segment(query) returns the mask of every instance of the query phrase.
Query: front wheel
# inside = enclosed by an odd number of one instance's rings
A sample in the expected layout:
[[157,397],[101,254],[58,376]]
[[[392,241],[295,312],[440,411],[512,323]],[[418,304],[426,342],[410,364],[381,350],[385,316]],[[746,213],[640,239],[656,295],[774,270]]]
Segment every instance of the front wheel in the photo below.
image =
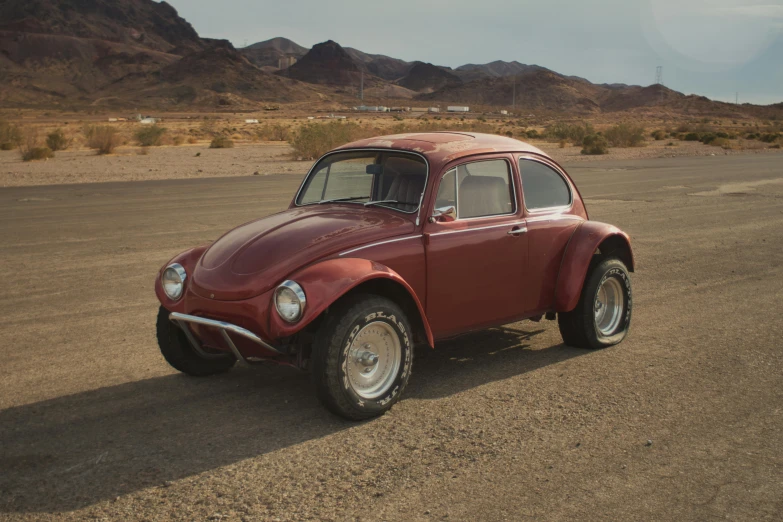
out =
[[413,356],[412,333],[408,319],[398,305],[386,298],[369,295],[355,295],[334,306],[319,328],[313,347],[312,364],[312,375],[319,400],[333,413],[351,420],[360,420],[382,415],[398,400],[410,377]]
[[625,338],[629,330],[632,310],[632,294],[630,278],[626,267],[623,262],[616,258],[607,258],[593,265],[587,275],[579,302],[573,311],[558,314],[559,329],[566,345],[583,348],[596,349],[617,344]]

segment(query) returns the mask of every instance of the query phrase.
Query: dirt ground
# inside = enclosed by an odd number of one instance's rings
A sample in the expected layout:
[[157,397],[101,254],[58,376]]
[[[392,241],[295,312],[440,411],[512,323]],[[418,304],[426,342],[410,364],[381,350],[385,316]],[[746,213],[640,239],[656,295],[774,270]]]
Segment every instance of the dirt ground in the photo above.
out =
[[[89,150],[69,150],[58,152],[52,160],[27,162],[22,161],[17,151],[0,151],[0,187],[119,181],[228,177],[292,173],[303,176],[312,165],[312,161],[296,161],[291,147],[286,142],[266,142],[244,143],[230,149],[210,149],[208,142],[193,145],[150,147],[145,150],[131,146],[120,147],[116,154],[100,156]],[[604,161],[608,159],[640,159],[693,156],[775,154],[782,158],[780,150],[762,148],[738,150],[726,150],[696,142],[688,142],[675,140],[651,141],[645,147],[613,148],[607,156],[587,156],[580,153],[581,147],[570,145],[562,149],[557,144],[539,140],[530,141],[560,162]]]
[[[159,267],[178,251],[215,238],[233,225],[286,207],[302,173],[251,177],[252,162],[235,168],[242,177],[0,188],[0,324],[5,337],[0,352],[0,518],[7,520],[687,520],[780,520],[783,513],[783,368],[781,304],[783,300],[783,163],[779,154],[610,160],[566,164],[586,199],[591,218],[616,224],[631,234],[639,270],[633,275],[634,311],[631,335],[619,346],[592,352],[564,347],[554,322],[523,322],[467,336],[418,352],[406,397],[382,418],[358,424],[336,419],[317,404],[306,375],[283,369],[239,369],[213,379],[191,379],[175,373],[159,356],[153,331],[157,305],[151,285]],[[218,152],[250,155],[250,147]]]

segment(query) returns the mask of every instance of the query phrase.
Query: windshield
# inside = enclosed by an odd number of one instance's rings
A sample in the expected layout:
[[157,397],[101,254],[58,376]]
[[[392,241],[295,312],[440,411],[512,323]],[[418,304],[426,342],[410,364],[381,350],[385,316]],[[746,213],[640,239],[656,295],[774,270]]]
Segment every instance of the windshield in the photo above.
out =
[[418,211],[422,193],[425,187],[427,175],[427,166],[424,160],[416,155],[397,152],[356,151],[335,153],[325,157],[314,167],[299,193],[296,205],[343,203],[371,206],[382,206],[409,213]]

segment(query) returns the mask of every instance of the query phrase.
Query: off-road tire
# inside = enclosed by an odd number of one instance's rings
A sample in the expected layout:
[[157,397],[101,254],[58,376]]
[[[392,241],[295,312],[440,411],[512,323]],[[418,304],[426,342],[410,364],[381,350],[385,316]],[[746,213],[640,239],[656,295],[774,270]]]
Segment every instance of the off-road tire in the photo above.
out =
[[[413,347],[412,330],[409,321],[400,307],[389,299],[375,295],[357,294],[346,298],[331,307],[328,315],[318,329],[312,352],[312,376],[317,396],[324,406],[335,414],[350,420],[362,420],[382,415],[398,401],[410,377],[413,358]],[[384,395],[372,400],[360,397],[350,386],[346,373],[346,361],[352,341],[362,327],[375,321],[382,321],[392,326],[399,338],[402,358],[396,375]]]
[[[558,314],[558,324],[564,343],[569,346],[588,349],[597,349],[618,344],[627,336],[629,330],[632,312],[632,295],[631,282],[626,266],[618,258],[598,258],[592,263],[587,275],[578,304],[573,311]],[[598,291],[605,279],[611,277],[617,278],[625,294],[625,307],[617,329],[609,336],[603,335],[595,325],[594,307]]]
[[157,317],[156,328],[159,347],[164,358],[172,367],[181,372],[191,376],[207,376],[225,372],[233,367],[236,361],[235,357],[231,354],[227,354],[223,357],[206,359],[199,355],[191,345],[183,331],[169,319],[170,312],[161,306]]

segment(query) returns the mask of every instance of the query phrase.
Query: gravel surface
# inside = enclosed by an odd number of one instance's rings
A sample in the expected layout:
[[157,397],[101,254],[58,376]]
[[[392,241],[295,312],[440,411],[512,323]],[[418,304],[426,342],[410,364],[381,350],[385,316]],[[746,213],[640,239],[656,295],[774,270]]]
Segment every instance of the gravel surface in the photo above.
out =
[[631,336],[619,346],[592,352],[564,347],[554,322],[523,322],[462,337],[416,353],[412,380],[403,400],[382,418],[358,424],[336,419],[317,404],[306,375],[280,368],[239,369],[211,379],[191,379],[171,371],[158,353],[153,332],[157,305],[151,288],[157,269],[178,251],[214,238],[237,223],[284,208],[301,178],[288,175],[0,189],[0,322],[6,340],[0,347],[0,518],[6,520],[676,520],[779,520],[783,509],[783,368],[781,302],[783,295],[783,188],[780,155],[605,161],[568,165],[586,200],[592,219],[614,223],[631,233],[639,269],[634,275],[634,315]]

